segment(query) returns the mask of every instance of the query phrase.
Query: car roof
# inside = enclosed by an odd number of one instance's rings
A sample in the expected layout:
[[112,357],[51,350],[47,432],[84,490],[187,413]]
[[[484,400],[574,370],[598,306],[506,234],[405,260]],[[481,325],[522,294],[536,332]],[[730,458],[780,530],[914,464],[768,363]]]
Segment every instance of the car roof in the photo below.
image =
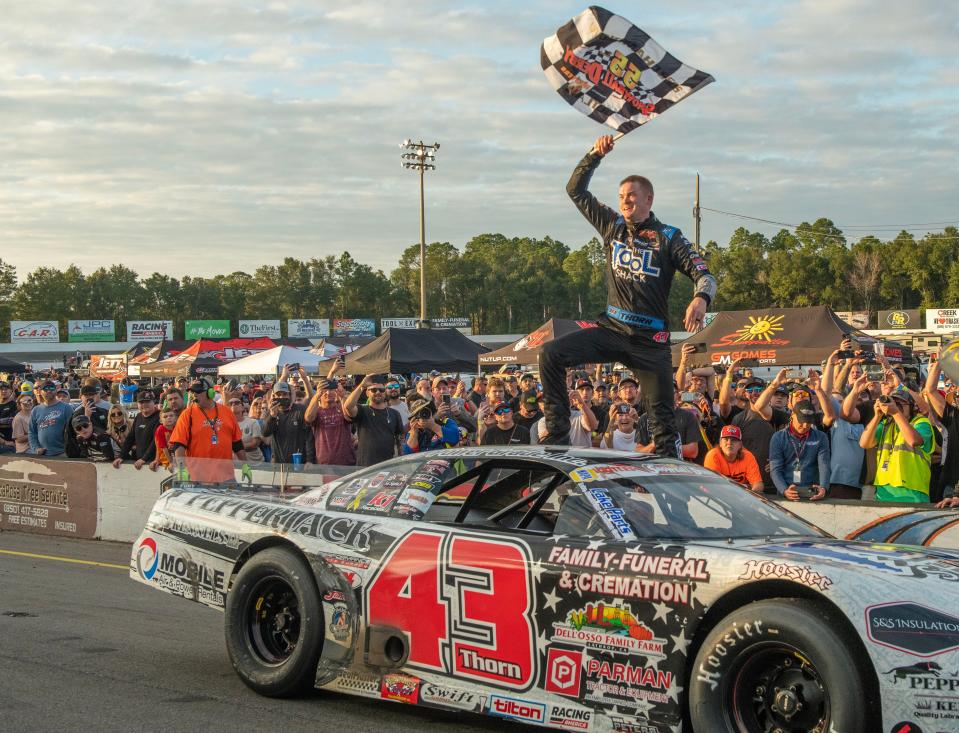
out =
[[[569,470],[598,463],[646,462],[655,461],[665,462],[671,460],[654,455],[625,451],[557,446],[477,446],[430,451],[427,456],[439,458],[489,458],[527,460],[536,460]],[[413,454],[421,458],[424,454]]]

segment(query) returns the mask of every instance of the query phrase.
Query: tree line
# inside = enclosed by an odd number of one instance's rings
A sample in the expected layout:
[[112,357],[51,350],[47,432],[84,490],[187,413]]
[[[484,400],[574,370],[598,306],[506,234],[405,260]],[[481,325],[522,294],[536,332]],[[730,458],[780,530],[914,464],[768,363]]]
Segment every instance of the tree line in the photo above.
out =
[[[410,245],[389,274],[357,261],[349,253],[306,260],[287,258],[281,263],[209,277],[173,277],[156,271],[145,278],[124,265],[105,266],[85,275],[75,264],[62,269],[40,266],[19,281],[15,268],[0,259],[0,338],[9,341],[9,320],[59,320],[64,330],[68,319],[115,319],[118,336],[125,333],[126,320],[173,319],[178,337],[185,319],[353,318],[415,317],[419,311],[419,245]],[[906,230],[887,241],[868,234],[853,243],[827,218],[768,236],[739,227],[723,247],[711,240],[703,248],[710,268],[719,281],[718,296],[710,311],[826,305],[838,310],[950,307],[959,304],[959,231],[955,226],[917,238]],[[482,234],[471,239],[461,250],[448,242],[429,243],[426,256],[427,306],[429,317],[470,316],[477,333],[526,333],[550,318],[593,318],[604,309],[606,295],[603,247],[595,238],[575,250],[555,239]],[[670,300],[670,322],[676,329],[693,290],[690,281],[681,275],[675,280]]]

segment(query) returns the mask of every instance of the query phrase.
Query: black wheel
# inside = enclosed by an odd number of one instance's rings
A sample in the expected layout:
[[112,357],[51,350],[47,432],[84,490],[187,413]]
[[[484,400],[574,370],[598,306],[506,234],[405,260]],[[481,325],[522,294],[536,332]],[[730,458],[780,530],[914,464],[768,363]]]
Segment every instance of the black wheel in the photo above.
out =
[[227,649],[235,670],[245,684],[260,694],[273,697],[285,697],[304,692],[312,688],[324,637],[322,608],[316,583],[311,569],[302,558],[287,550],[276,548],[269,548],[253,556],[241,569],[227,597],[225,612],[225,632]]
[[709,633],[694,661],[689,686],[689,709],[693,733],[823,733],[834,730],[846,733],[865,733],[867,714],[867,683],[858,660],[837,630],[838,626],[816,602],[800,599],[773,599],[750,604],[728,615]]

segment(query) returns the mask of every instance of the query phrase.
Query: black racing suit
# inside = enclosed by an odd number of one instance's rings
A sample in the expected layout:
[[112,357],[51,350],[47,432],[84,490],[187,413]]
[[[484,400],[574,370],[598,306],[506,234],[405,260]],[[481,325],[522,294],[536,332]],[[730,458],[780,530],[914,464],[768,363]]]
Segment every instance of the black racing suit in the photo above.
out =
[[636,224],[626,221],[622,215],[597,200],[588,190],[589,180],[603,157],[590,151],[577,165],[567,185],[567,192],[578,208],[603,237],[606,261],[607,309],[599,318],[599,328],[580,330],[546,344],[539,357],[539,367],[545,395],[545,416],[549,442],[568,444],[570,411],[565,376],[566,367],[584,363],[618,361],[634,370],[647,411],[651,414],[651,424],[657,455],[681,457],[674,415],[671,354],[669,347],[668,298],[673,276],[677,270],[694,280],[694,293],[710,303],[716,292],[716,282],[703,260],[678,229],[662,224],[652,212],[644,222]]

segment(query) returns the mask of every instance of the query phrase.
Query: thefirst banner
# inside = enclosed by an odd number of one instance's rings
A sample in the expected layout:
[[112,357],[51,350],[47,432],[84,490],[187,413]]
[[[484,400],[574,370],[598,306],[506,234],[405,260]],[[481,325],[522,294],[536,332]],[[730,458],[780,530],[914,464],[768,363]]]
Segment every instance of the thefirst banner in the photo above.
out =
[[624,18],[600,7],[592,6],[571,20],[543,42],[541,49],[541,64],[552,87],[572,106],[595,121],[603,123],[624,134],[647,122],[714,80],[711,75],[687,65],[669,53],[645,32]]

